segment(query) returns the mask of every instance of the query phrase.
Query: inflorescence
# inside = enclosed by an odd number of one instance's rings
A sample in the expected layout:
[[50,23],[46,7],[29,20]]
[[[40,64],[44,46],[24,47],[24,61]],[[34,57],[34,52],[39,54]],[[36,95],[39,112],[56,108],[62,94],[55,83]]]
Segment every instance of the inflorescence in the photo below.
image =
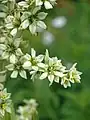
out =
[[[6,60],[8,64],[5,67],[6,74],[9,70],[11,73],[10,77],[12,78],[16,78],[19,76],[25,79],[27,79],[27,72],[29,72],[31,80],[32,79],[33,80],[37,77],[41,80],[47,79],[50,83],[49,82],[49,87],[54,82],[59,83],[66,88],[71,86],[71,83],[80,83],[80,79],[81,72],[77,71],[76,67],[76,63],[69,69],[68,69],[63,65],[61,60],[60,60],[56,57],[50,57],[48,50],[46,50],[45,54],[37,55],[36,56],[36,52],[33,47],[32,49],[31,47],[31,54],[25,53],[24,54],[20,46],[23,40],[22,33],[24,30],[28,30],[32,35],[36,35],[39,31],[39,29],[44,29],[48,28],[44,21],[48,14],[49,13],[44,12],[44,10],[47,11],[48,9],[52,9],[56,3],[56,0],[26,0],[19,2],[14,1],[16,0],[0,0],[0,10],[1,8],[0,15],[0,60]],[[20,119],[21,120],[32,120],[33,116],[33,114],[37,114],[37,104],[35,100],[31,100],[27,102],[25,106],[19,107],[18,111]],[[0,113],[3,117],[5,113],[5,111],[10,113],[11,111],[10,107],[9,107],[11,103],[10,97],[10,93],[9,92],[8,94],[6,89],[2,89],[0,92]]]
[[[28,53],[24,54],[20,47],[22,40],[22,31],[26,29],[30,31],[32,35],[33,33],[35,36],[38,32],[38,28],[46,29],[47,27],[45,23],[43,21],[46,17],[49,14],[45,12],[44,13],[42,8],[45,7],[46,11],[48,9],[52,9],[55,4],[56,4],[56,0],[27,0],[19,2],[18,3],[13,0],[5,0],[5,2],[1,0],[1,4],[3,4],[7,5],[9,13],[8,13],[3,21],[4,25],[0,27],[1,29],[0,48],[1,52],[2,50],[1,59],[7,60],[9,64],[6,67],[5,65],[6,70],[11,71],[11,78],[17,78],[19,74],[22,78],[28,79],[27,78],[27,72],[31,73],[30,74],[31,79],[34,79],[38,74],[39,79],[48,79],[50,83],[49,85],[52,85],[53,82],[61,83],[61,85],[62,85],[66,88],[71,86],[71,83],[80,83],[80,78],[81,72],[77,71],[76,66],[76,62],[68,71],[64,65],[63,67],[61,60],[60,60],[56,57],[50,57],[49,54],[48,50],[46,50],[45,55],[40,55],[36,56],[36,52],[32,47],[31,50],[31,54],[29,55]],[[8,7],[8,2],[9,2],[9,6]],[[18,34],[19,32],[19,36]]]

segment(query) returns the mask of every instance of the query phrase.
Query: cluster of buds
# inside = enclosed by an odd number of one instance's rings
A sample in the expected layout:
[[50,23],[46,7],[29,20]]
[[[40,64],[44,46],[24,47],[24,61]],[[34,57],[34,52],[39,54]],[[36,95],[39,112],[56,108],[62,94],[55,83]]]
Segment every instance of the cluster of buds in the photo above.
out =
[[20,120],[36,120],[38,115],[37,108],[38,105],[35,99],[29,99],[31,100],[27,100],[23,101],[26,103],[24,104],[26,105],[22,106],[19,107],[17,113],[18,111],[18,114],[17,119]]

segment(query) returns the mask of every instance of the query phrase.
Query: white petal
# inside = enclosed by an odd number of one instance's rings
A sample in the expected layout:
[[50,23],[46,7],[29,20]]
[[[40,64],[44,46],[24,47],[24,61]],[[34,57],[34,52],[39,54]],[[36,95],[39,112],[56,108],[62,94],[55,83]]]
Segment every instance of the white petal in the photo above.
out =
[[42,21],[37,21],[37,26],[41,28],[46,29],[47,28],[46,24]]
[[31,71],[30,74],[31,75],[36,73],[36,71]]
[[62,72],[54,71],[54,75],[58,76],[59,77],[63,77],[64,75]]
[[9,53],[7,52],[3,52],[2,55],[2,59],[8,59],[9,57]]
[[28,2],[22,1],[18,3],[19,6],[28,8],[30,6],[26,3]]
[[43,3],[41,0],[36,0],[36,6],[41,6]]
[[11,77],[12,78],[17,78],[18,72],[17,70],[16,70],[12,72]]
[[33,47],[32,49],[31,47],[31,56],[34,57],[36,56],[36,52]]
[[48,73],[46,71],[45,73],[42,73],[41,77],[40,75],[40,79],[45,79],[48,75]]
[[13,42],[14,45],[17,49],[19,47],[21,40],[21,38],[15,38],[15,40]]
[[8,64],[10,65],[4,66],[10,71],[12,71],[14,69],[14,65],[12,64]]
[[26,69],[31,69],[31,62],[30,61],[26,61],[23,65],[23,68]]
[[70,79],[71,84],[72,83],[75,83],[74,79]]
[[26,71],[22,70],[19,72],[19,73],[21,77],[27,79]]
[[21,23],[21,25],[22,29],[26,29],[29,25],[29,20],[27,18],[25,21]]
[[6,45],[2,44],[0,44],[0,50],[5,50],[7,48]]
[[37,65],[39,66],[37,67],[44,68],[47,66],[43,63],[38,63]]
[[45,1],[44,4],[45,8],[48,9],[52,9],[53,7],[50,3],[49,1]]
[[65,79],[61,79],[61,85],[63,85],[65,81],[63,80]]
[[37,17],[41,20],[45,19],[48,14],[49,13],[41,12],[37,14],[39,15]]
[[38,67],[36,66],[32,66],[32,70],[38,71]]
[[14,27],[12,23],[8,23],[10,24],[6,24],[5,27],[8,29],[12,29]]
[[52,85],[54,79],[54,75],[50,75],[49,74],[48,79],[50,82],[49,86],[50,85]]
[[37,33],[36,32],[36,24],[34,23],[32,23],[29,27],[30,32],[33,34]]
[[27,54],[23,57],[27,60],[30,60],[31,58],[32,57],[28,54]]
[[38,62],[42,62],[44,58],[44,55],[38,55],[36,58],[36,59]]
[[21,17],[21,21],[25,21],[23,20],[27,19],[32,15],[31,12],[24,12],[22,16]]
[[17,33],[17,28],[15,28],[9,33],[13,36],[15,36]]
[[54,81],[57,83],[59,83],[59,77],[55,77]]
[[41,11],[41,7],[39,6],[37,7],[35,7],[32,12],[33,15],[37,15],[36,14],[40,9]]
[[63,88],[67,88],[68,87],[67,84],[62,85],[65,87]]
[[49,66],[53,66],[53,59],[51,58],[49,58]]
[[17,59],[15,55],[13,53],[10,57],[10,63],[15,64],[17,61]]
[[18,56],[22,56],[23,54],[20,48],[19,47],[16,51],[16,55]]
[[2,12],[0,12],[0,18],[4,18],[8,15],[6,13]]

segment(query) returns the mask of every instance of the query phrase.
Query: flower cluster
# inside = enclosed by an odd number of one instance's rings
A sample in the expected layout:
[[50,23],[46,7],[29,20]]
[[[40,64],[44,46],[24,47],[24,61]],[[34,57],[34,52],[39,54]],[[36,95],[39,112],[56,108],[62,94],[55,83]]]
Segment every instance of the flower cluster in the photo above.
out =
[[[31,53],[30,55],[27,53],[24,54],[20,47],[22,40],[22,35],[21,33],[26,29],[30,31],[32,35],[33,34],[35,35],[39,32],[39,28],[46,29],[47,27],[43,20],[45,19],[48,14],[42,10],[44,6],[46,10],[45,11],[48,9],[52,9],[55,4],[56,4],[56,0],[25,0],[17,3],[15,0],[4,0],[2,3],[8,6],[8,13],[4,20],[4,25],[2,26],[0,26],[1,31],[0,32],[1,36],[0,41],[0,50],[2,54],[0,55],[0,59],[4,59],[7,60],[7,66],[5,66],[5,67],[7,71],[11,71],[11,78],[17,78],[19,74],[22,78],[28,79],[27,78],[27,72],[31,73],[30,74],[31,79],[34,79],[38,75],[40,80],[47,79],[48,79],[50,83],[49,85],[52,85],[53,82],[61,83],[61,85],[62,85],[66,88],[69,86],[71,86],[71,83],[76,83],[76,82],[80,83],[80,78],[81,72],[77,71],[76,66],[76,64],[74,64],[68,71],[66,68],[62,63],[57,57],[50,57],[47,49],[45,55],[36,55],[36,51],[32,48],[31,49]],[[6,4],[9,2],[11,4]]]
[[38,114],[37,109],[38,104],[37,103],[35,99],[31,99],[29,100],[25,100],[25,106],[21,106],[19,107],[17,113],[18,111],[18,117],[17,115],[18,120],[35,120],[36,119]]
[[13,7],[11,13],[9,10],[10,14],[5,18],[5,28],[10,31],[9,32],[12,36],[16,36],[19,31],[24,31],[22,30],[28,29],[31,33],[32,34],[36,35],[39,31],[38,29],[40,28],[44,29],[48,28],[47,27],[43,20],[45,19],[48,14],[47,13],[43,11],[42,6],[43,8],[43,3],[46,9],[50,9],[54,7],[53,6],[56,4],[56,0],[44,0],[46,1],[40,0],[27,0],[16,3],[15,0],[12,0],[13,5],[12,5]]
[[[22,78],[27,79],[27,72],[31,73],[30,74],[31,79],[33,79],[33,81],[38,74],[39,78],[39,79],[43,80],[44,79],[48,79],[50,83],[49,85],[52,85],[53,82],[60,83],[66,88],[69,86],[70,88],[71,84],[69,83],[80,83],[80,76],[82,73],[78,71],[77,72],[76,66],[76,62],[68,71],[65,66],[63,66],[62,62],[56,57],[52,57],[52,59],[49,55],[49,53],[47,49],[45,55],[39,54],[41,55],[38,55],[37,57],[36,52],[32,47],[31,50],[31,54],[26,53],[26,54],[23,53],[20,48],[16,48],[18,49],[14,49],[13,53],[8,53],[9,57],[9,62],[11,63],[7,65],[6,68],[9,71],[11,71],[11,78],[17,78],[19,74]],[[5,54],[5,51],[4,51],[2,55]],[[6,56],[3,58],[7,58],[7,54]],[[10,48],[12,48],[11,46]]]
[[[14,8],[15,0],[0,0],[0,19],[3,18],[5,18],[8,14],[8,12],[11,12]],[[9,4],[8,5],[8,3],[9,3]]]
[[[44,21],[48,14],[46,11],[53,8],[56,3],[56,0],[25,0],[20,2],[16,2],[16,0],[0,0],[0,60],[6,60],[5,71],[6,72],[10,71],[11,73],[10,77],[12,78],[16,78],[19,76],[25,79],[27,79],[27,73],[29,73],[28,77],[30,77],[33,81],[38,76],[40,80],[48,79],[47,80],[51,83],[48,85],[52,85],[53,82],[59,83],[66,88],[71,86],[71,83],[80,83],[80,79],[81,72],[77,71],[76,66],[76,62],[68,71],[67,69],[57,57],[50,57],[49,54],[48,50],[46,50],[45,54],[36,55],[36,51],[32,48],[31,49],[31,54],[27,53],[24,53],[24,51],[22,51],[21,46],[23,39],[21,38],[23,38],[22,34],[24,30],[28,30],[32,35],[37,35],[37,34],[40,30],[41,29],[46,29],[47,27]],[[32,99],[28,101],[26,99],[25,102],[25,106],[20,106],[18,110],[18,114],[17,119],[20,120],[35,120],[38,114],[37,109],[38,104],[37,104],[36,100]],[[4,87],[0,83],[0,117],[5,115],[5,112],[11,113],[11,102],[10,98],[11,94],[6,92],[8,91],[7,90],[2,88]]]
[[4,89],[0,91],[0,115],[2,118],[5,114],[5,112],[11,113],[11,102],[10,98],[11,94],[9,93],[7,93],[7,89]]
[[[8,37],[1,37],[0,45],[0,49],[2,52],[2,56],[1,54],[2,59],[8,59],[12,58],[13,55],[17,56],[18,54],[18,56],[22,55],[21,49],[19,47],[21,40],[21,38],[16,38],[14,39],[11,37],[6,36]],[[6,38],[7,38],[7,39],[6,40]]]

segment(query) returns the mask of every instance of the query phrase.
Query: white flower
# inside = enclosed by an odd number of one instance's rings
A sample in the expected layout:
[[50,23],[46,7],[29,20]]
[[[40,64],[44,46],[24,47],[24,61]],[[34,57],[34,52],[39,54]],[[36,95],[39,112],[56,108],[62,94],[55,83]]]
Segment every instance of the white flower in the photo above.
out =
[[20,41],[21,41],[20,38],[14,39],[14,41],[12,37],[10,38],[6,38],[8,39],[4,42],[0,44],[0,50],[2,50],[2,53],[1,58],[4,59],[10,59],[11,61],[11,58],[14,62],[15,58],[14,55],[17,56],[22,56],[23,54],[20,48],[19,49]]
[[75,63],[70,69],[68,73],[69,78],[70,82],[74,83],[77,82],[75,83],[80,83],[80,79],[81,79],[80,75],[83,74],[81,72],[77,71],[76,67],[77,63]]
[[40,55],[36,56],[36,52],[32,47],[31,50],[31,55],[27,54],[23,57],[26,59],[26,60],[23,65],[23,68],[26,69],[30,70],[30,74],[32,75],[32,80],[33,78],[36,74],[39,69],[38,64],[39,63],[41,63],[43,61],[44,57],[44,55]]
[[71,85],[69,79],[68,80],[67,75],[64,75],[61,79],[61,85],[65,86],[64,87],[64,88],[71,87]]
[[61,85],[63,85],[66,89],[68,86],[71,87],[71,83],[80,83],[80,78],[81,80],[80,75],[83,74],[75,69],[77,68],[75,68],[77,63],[76,63],[69,69],[71,70],[67,70],[65,75],[61,78]]
[[42,73],[40,77],[40,79],[43,79],[48,78],[49,82],[50,80],[50,85],[54,82],[52,81],[59,82],[59,78],[63,77],[63,72],[65,71],[65,67],[62,65],[61,60],[58,60],[57,57],[50,58],[47,50],[46,49],[45,62],[44,64],[38,64],[38,65],[41,69],[39,70],[43,72]]
[[24,70],[23,65],[24,59],[23,61],[23,56],[19,58],[18,59],[15,55],[14,57],[14,61],[13,59],[12,61],[13,57],[10,61],[11,64],[10,64],[6,66],[7,70],[12,71],[11,76],[11,78],[17,78],[18,74],[22,77],[22,78],[27,79],[26,71]]
[[5,20],[5,26],[9,31],[10,29],[10,33],[12,36],[16,36],[17,33],[20,29],[20,22],[21,24],[20,17],[20,13],[16,13],[18,14],[15,14],[15,16],[10,16],[12,15],[7,16]]
[[42,12],[37,12],[42,8],[39,7],[34,8],[31,12],[23,12],[21,18],[21,26],[20,24],[21,29],[25,29],[29,28],[29,29],[32,34],[36,34],[38,32],[40,31],[36,31],[39,29],[38,28],[46,29],[47,28],[46,24],[41,20],[44,20],[46,18],[47,14],[48,13]]

